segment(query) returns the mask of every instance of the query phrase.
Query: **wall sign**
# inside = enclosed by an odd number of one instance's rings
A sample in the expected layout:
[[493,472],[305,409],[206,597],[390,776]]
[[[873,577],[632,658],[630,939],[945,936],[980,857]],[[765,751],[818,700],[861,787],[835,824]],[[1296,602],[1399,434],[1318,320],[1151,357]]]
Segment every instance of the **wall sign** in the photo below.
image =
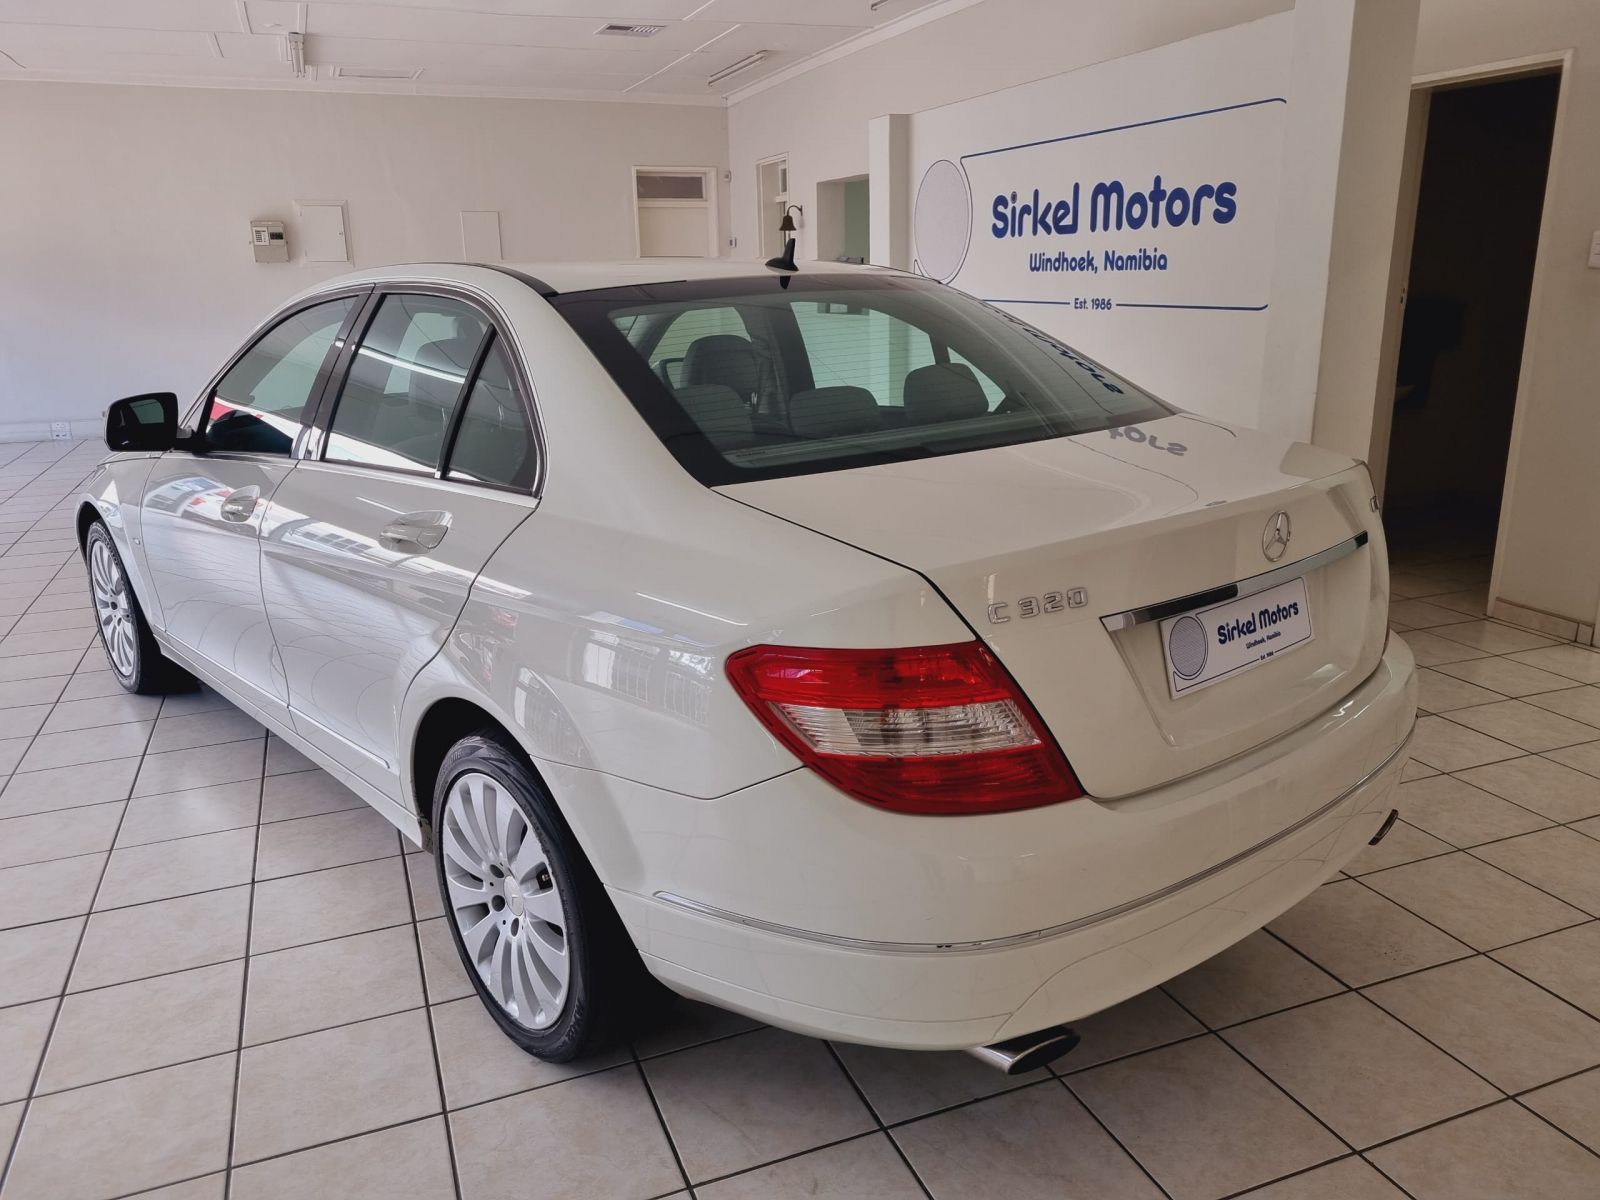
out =
[[914,196],[912,220],[914,269],[1005,307],[1183,407],[1251,425],[1258,417],[1278,203],[1292,14],[1281,15],[913,116],[911,126]]

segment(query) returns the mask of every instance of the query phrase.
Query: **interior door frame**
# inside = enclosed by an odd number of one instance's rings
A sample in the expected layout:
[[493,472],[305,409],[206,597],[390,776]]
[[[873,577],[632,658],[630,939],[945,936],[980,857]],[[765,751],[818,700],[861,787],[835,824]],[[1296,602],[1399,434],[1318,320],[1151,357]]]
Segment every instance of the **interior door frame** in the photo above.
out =
[[[641,207],[702,208],[706,210],[708,226],[705,257],[714,258],[719,256],[720,240],[717,195],[718,168],[705,166],[645,165],[632,166],[630,176],[630,194],[633,206],[635,243],[635,257],[643,258],[642,235],[640,216]],[[699,175],[702,179],[703,200],[641,200],[638,195],[638,179],[641,174]]]

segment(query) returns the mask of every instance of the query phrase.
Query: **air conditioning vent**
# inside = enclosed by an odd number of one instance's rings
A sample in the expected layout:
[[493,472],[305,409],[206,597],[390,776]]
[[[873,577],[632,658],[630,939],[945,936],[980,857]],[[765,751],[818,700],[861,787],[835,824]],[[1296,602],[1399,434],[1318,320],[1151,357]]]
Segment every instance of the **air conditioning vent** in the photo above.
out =
[[608,23],[595,31],[597,36],[612,36],[645,38],[654,36],[663,30],[666,26],[657,24],[617,23]]
[[421,68],[414,69],[382,67],[334,66],[332,72],[334,78],[381,80],[415,80],[421,73]]

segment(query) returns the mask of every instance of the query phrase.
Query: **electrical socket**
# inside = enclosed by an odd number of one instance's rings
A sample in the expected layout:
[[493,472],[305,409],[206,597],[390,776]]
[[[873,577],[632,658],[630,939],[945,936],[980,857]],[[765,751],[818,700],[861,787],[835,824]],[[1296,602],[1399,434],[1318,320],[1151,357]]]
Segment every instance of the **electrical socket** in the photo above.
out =
[[50,435],[52,440],[70,440],[71,436],[70,422],[64,421],[53,421],[50,425]]

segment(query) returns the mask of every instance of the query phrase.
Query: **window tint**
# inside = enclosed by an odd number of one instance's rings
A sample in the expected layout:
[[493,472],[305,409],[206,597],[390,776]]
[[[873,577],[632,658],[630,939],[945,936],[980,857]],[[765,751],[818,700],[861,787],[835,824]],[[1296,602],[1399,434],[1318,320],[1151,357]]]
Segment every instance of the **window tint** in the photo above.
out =
[[536,468],[534,445],[524,406],[513,383],[510,365],[498,341],[490,350],[470,392],[459,429],[451,451],[447,478],[521,488],[531,488]]
[[792,305],[816,388],[844,386],[866,389],[880,405],[904,406],[904,381],[911,370],[933,364],[935,359],[929,333],[880,310],[822,301],[806,301]]
[[210,398],[203,433],[207,445],[216,450],[289,455],[318,375],[346,318],[357,304],[359,297],[344,297],[307,308],[283,320],[257,341],[222,378]]
[[[705,338],[738,338],[749,342],[750,334],[737,309],[724,306],[691,309],[671,318],[649,355],[650,366],[669,386],[678,387],[690,382],[685,375],[686,362],[691,346]],[[695,356],[702,361],[715,343],[705,343]],[[645,327],[639,327],[633,336],[639,336]],[[703,366],[697,363],[695,369],[704,370]]]
[[437,468],[450,418],[487,328],[487,321],[471,306],[448,298],[417,295],[389,295],[384,297],[353,359],[332,418],[325,459],[429,472]]

